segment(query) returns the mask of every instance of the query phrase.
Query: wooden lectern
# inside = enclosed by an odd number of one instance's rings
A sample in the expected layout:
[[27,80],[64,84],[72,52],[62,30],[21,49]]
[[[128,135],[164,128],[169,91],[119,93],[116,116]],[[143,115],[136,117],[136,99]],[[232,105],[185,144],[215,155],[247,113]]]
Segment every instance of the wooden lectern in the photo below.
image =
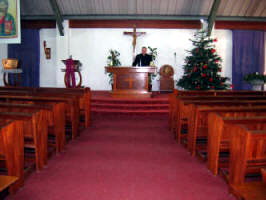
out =
[[125,67],[105,67],[106,71],[106,72],[114,74],[113,75],[113,85],[112,96],[115,97],[127,97],[131,98],[146,97],[151,97],[151,92],[149,92],[149,74],[156,73],[156,67],[129,67],[123,66]]

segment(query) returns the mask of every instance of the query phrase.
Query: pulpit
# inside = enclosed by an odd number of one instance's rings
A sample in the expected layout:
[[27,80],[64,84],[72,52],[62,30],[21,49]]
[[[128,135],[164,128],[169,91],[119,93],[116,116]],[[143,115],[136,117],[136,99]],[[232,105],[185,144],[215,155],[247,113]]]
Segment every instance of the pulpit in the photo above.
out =
[[149,90],[149,75],[155,73],[156,73],[156,67],[129,67],[123,66],[125,67],[105,67],[106,71],[106,72],[114,74],[113,75],[113,85],[112,96],[115,97],[130,97],[134,98],[141,97],[151,97],[151,93]]

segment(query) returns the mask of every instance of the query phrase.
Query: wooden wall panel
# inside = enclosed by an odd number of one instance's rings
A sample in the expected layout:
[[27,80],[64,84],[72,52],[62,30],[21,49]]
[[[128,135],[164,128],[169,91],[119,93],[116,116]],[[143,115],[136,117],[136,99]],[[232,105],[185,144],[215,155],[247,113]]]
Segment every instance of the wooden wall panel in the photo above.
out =
[[173,29],[197,29],[201,26],[199,21],[186,21],[166,20],[70,20],[70,28],[131,28],[135,25],[139,28],[146,28]]
[[22,20],[21,23],[21,27],[27,29],[33,29],[50,28],[56,28],[56,21],[54,20]]
[[215,28],[218,29],[222,29],[239,30],[262,30],[266,31],[266,22],[253,22],[235,21],[218,21],[216,22],[215,23]]
[[[188,21],[166,20],[70,20],[70,28],[131,28],[135,25],[139,28],[148,28],[171,29],[197,29],[201,28],[200,21],[194,20]],[[215,28],[218,29],[242,30],[262,30],[266,31],[266,22],[254,22],[234,21],[216,21]]]

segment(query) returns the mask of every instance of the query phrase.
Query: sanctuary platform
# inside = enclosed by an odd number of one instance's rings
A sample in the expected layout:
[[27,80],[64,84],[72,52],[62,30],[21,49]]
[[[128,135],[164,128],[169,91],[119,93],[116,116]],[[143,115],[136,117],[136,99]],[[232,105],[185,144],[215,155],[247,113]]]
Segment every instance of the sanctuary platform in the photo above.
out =
[[168,115],[169,111],[169,97],[168,99],[169,94],[161,94],[158,92],[153,92],[151,96],[152,97],[142,98],[116,98],[111,95],[110,91],[92,91],[92,104],[91,106],[92,116],[96,114],[104,113],[113,114],[134,114],[138,115],[145,114],[159,114]]

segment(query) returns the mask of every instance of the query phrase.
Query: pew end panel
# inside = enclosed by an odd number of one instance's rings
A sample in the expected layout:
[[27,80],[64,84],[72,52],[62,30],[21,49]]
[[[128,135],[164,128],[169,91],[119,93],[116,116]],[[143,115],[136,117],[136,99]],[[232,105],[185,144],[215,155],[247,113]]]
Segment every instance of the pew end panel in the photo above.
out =
[[18,189],[24,185],[24,137],[23,122],[19,120],[15,120],[15,121],[8,122],[7,124],[2,126],[0,132],[0,142],[1,146],[0,147],[0,154],[4,155],[8,175],[18,177],[18,179],[10,188],[10,192],[13,193],[18,190]]
[[266,167],[266,130],[249,130],[246,126],[241,124],[242,125],[232,125],[231,128],[232,135],[231,133],[230,154],[229,177],[229,183],[233,185],[240,185],[245,183],[245,177],[247,172],[250,167],[254,170],[257,169],[258,173],[262,167]]

